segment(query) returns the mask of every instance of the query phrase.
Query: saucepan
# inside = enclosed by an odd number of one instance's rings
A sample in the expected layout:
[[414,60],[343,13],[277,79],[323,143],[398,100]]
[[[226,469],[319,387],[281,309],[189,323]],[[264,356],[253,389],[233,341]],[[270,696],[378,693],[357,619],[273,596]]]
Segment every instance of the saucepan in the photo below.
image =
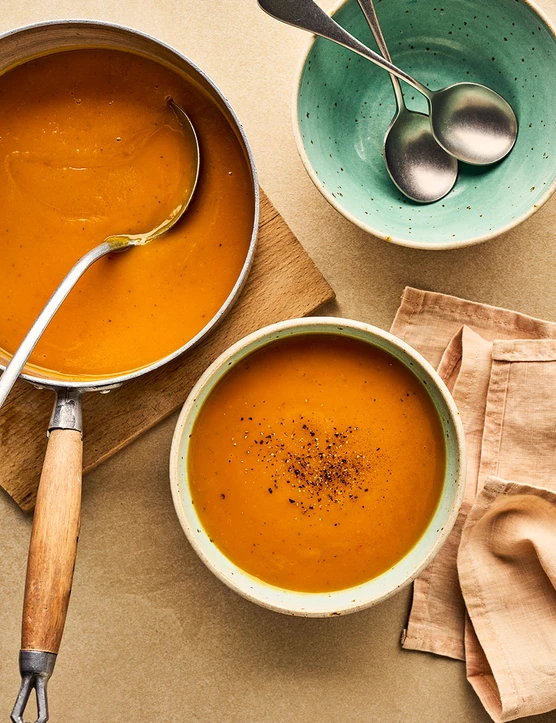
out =
[[[235,133],[249,167],[253,205],[252,228],[247,254],[234,286],[222,306],[197,335],[179,348],[148,366],[129,373],[78,378],[54,371],[47,373],[28,365],[21,376],[35,386],[56,391],[56,401],[48,429],[49,439],[38,492],[30,545],[23,613],[20,665],[22,685],[12,716],[14,723],[21,723],[24,709],[32,690],[36,690],[39,723],[47,721],[46,684],[53,670],[63,631],[70,594],[79,532],[82,466],[82,424],[81,397],[86,392],[111,390],[130,380],[160,367],[193,347],[217,325],[239,295],[248,274],[254,254],[258,224],[259,194],[256,171],[246,136],[231,106],[217,87],[200,68],[175,50],[151,37],[121,26],[91,21],[55,21],[17,29],[0,37],[0,72],[33,58],[69,49],[84,48],[104,48],[128,51],[151,59],[192,80],[213,100]],[[0,368],[4,369],[8,359],[0,357]]]

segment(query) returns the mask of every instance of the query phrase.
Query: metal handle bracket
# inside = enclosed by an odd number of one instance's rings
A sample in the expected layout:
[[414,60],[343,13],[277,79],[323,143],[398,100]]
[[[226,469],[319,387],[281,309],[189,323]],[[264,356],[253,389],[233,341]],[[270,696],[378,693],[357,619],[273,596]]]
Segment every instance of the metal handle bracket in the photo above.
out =
[[57,654],[34,650],[20,650],[19,664],[22,681],[20,690],[11,715],[11,723],[24,723],[23,714],[33,688],[36,692],[38,717],[35,723],[44,723],[48,722],[47,683],[52,674],[56,660]]

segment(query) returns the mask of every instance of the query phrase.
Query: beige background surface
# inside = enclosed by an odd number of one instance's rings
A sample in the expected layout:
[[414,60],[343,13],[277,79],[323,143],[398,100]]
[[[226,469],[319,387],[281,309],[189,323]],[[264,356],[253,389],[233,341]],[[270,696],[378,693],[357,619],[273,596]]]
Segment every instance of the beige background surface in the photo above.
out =
[[[489,720],[466,682],[462,663],[399,650],[398,640],[409,608],[409,590],[373,609],[345,618],[326,620],[292,619],[262,610],[231,593],[206,570],[186,543],[174,513],[168,485],[167,462],[174,421],[173,417],[86,478],[81,539],[72,600],[61,654],[50,687],[52,723],[122,723],[129,720],[237,723],[367,723],[485,723]],[[338,293],[338,304],[327,311],[389,327],[405,284],[447,292],[556,320],[555,291],[556,198],[520,228],[480,246],[451,252],[413,251],[386,244],[356,229],[330,208],[309,180],[298,158],[291,129],[292,82],[308,37],[267,18],[252,0],[33,0],[27,3],[3,0],[0,31],[40,20],[68,17],[87,17],[119,22],[153,34],[188,55],[209,73],[231,100],[245,126],[266,191]],[[17,666],[20,618],[30,521],[5,494],[0,494],[0,720],[7,720],[20,682]],[[541,0],[540,4],[556,21],[556,0]],[[554,712],[529,721],[556,721]]]

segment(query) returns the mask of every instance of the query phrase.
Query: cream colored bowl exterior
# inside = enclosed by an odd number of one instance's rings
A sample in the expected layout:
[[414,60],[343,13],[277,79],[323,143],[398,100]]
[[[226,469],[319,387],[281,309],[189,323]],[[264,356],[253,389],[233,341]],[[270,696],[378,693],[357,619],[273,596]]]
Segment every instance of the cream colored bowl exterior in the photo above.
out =
[[[412,581],[431,561],[444,543],[454,524],[463,496],[465,473],[464,435],[458,412],[448,390],[438,375],[425,359],[403,341],[384,331],[360,322],[335,318],[318,317],[285,321],[264,328],[244,338],[225,351],[205,372],[194,387],[185,403],[176,426],[171,450],[170,473],[172,496],[179,520],[189,541],[199,556],[212,572],[237,593],[264,607],[283,613],[308,617],[325,617],[351,613],[371,606],[387,598]],[[252,352],[279,338],[316,333],[327,333],[359,339],[387,351],[402,362],[426,385],[443,425],[447,456],[447,472],[440,501],[434,516],[422,537],[411,551],[393,567],[374,579],[352,588],[328,593],[304,593],[282,589],[259,580],[235,565],[211,542],[198,517],[190,496],[187,468],[189,438],[199,410],[211,391],[228,370]]]

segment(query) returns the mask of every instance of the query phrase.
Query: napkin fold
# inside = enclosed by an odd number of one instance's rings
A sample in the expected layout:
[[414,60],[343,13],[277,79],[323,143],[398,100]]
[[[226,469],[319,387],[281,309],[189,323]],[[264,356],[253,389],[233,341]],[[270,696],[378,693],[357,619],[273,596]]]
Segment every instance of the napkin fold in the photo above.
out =
[[556,325],[518,313],[441,294],[406,288],[391,331],[425,356],[438,370],[453,395],[464,426],[467,448],[467,467],[464,498],[454,529],[440,552],[414,584],[413,602],[408,625],[401,638],[404,648],[431,652],[466,661],[467,677],[494,721],[507,721],[556,709]]

